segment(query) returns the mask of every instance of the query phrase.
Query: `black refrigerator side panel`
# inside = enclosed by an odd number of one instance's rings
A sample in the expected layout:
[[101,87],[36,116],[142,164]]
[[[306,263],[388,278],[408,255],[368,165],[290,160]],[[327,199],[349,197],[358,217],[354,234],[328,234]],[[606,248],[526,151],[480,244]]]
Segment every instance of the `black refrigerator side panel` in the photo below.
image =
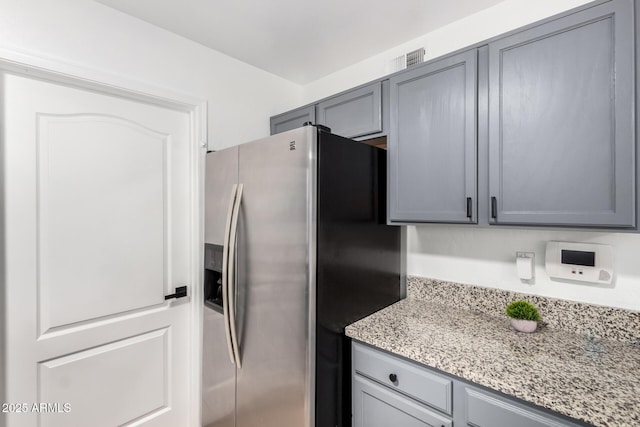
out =
[[319,131],[318,146],[317,315],[317,368],[316,427],[351,427],[351,391],[350,342],[344,335],[345,326],[400,300],[401,227],[386,225],[386,151],[321,131]]

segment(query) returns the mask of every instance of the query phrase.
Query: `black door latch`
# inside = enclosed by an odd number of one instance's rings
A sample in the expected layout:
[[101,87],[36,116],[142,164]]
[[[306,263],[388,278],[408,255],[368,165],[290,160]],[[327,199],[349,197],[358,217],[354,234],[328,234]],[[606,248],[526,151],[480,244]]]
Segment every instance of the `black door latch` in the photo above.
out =
[[181,286],[175,288],[175,294],[165,295],[165,300],[171,299],[174,298],[179,298],[186,297],[187,295],[187,286]]

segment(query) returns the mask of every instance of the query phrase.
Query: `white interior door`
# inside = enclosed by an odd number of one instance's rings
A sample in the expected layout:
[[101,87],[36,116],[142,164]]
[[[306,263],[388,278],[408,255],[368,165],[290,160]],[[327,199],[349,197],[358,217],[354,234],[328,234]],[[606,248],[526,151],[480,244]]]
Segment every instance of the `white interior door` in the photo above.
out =
[[0,219],[4,216],[5,320],[5,402],[22,405],[2,414],[8,426],[116,426],[120,425],[185,426],[189,423],[191,337],[190,332],[190,297],[165,302],[164,295],[173,293],[175,286],[188,285],[191,260],[190,219],[190,114],[138,101],[4,73],[1,80],[3,137],[2,161],[4,197]]

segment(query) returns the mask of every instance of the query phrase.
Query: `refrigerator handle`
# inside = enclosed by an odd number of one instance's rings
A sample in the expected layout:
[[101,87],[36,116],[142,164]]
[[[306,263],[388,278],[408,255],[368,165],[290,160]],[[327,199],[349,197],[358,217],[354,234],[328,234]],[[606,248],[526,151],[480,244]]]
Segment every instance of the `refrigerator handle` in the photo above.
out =
[[225,225],[223,248],[222,277],[222,288],[223,310],[225,333],[227,348],[231,363],[235,364],[235,358],[231,341],[231,337],[229,317],[229,307],[228,282],[228,277],[229,273],[228,269],[229,249],[229,242],[231,226],[232,215],[237,192],[237,186],[235,183],[232,187],[230,196]]
[[236,295],[234,274],[235,270],[236,248],[236,240],[238,221],[238,216],[243,190],[243,185],[239,183],[231,222],[231,229],[229,237],[228,279],[228,293],[229,321],[231,332],[231,340],[236,363],[238,368],[242,368],[239,350],[239,346],[236,329],[236,326],[235,293]]

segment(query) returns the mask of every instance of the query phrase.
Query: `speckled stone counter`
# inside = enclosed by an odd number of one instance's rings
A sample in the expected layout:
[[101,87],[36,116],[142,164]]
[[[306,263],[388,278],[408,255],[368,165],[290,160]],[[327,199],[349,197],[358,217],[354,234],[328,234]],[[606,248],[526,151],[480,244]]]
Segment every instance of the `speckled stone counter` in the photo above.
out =
[[632,343],[605,339],[542,326],[533,334],[518,333],[511,328],[508,318],[491,315],[481,311],[453,309],[449,306],[417,298],[410,292],[408,298],[355,323],[345,328],[347,336],[462,378],[597,426],[640,426],[640,345]]

